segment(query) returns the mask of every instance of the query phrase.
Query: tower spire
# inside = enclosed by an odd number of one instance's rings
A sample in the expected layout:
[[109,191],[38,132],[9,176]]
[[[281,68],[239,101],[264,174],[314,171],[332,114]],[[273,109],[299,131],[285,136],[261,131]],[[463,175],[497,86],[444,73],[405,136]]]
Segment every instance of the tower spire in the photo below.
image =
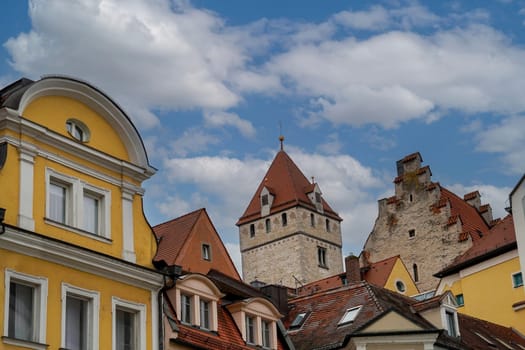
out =
[[280,137],[279,135],[280,146],[281,152],[284,148],[284,136],[282,134],[282,125],[281,121],[279,121]]

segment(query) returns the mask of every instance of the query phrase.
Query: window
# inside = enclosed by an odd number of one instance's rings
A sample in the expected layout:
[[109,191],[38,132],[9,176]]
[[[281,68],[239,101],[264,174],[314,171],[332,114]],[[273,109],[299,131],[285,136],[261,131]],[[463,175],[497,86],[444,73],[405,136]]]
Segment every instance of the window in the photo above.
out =
[[271,231],[271,222],[269,218],[265,220],[266,233],[270,233]]
[[321,203],[321,194],[319,192],[315,192],[315,199],[317,203]]
[[332,231],[330,229],[330,223],[329,219],[325,219],[325,227],[327,232],[328,232]]
[[305,320],[308,313],[307,312],[303,312],[298,314],[297,315],[290,325],[291,330],[292,329],[301,327]]
[[523,279],[522,274],[523,273],[520,272],[512,274],[513,287],[516,288],[522,286],[523,286]]
[[262,331],[262,344],[263,348],[270,348],[271,346],[271,341],[272,337],[271,336],[271,322],[264,320],[263,319],[261,323]]
[[201,328],[203,328],[209,330],[211,322],[210,321],[210,303],[207,301],[201,299],[200,302],[200,318]]
[[361,306],[357,306],[346,310],[345,314],[343,316],[339,322],[338,325],[342,325],[347,324],[354,321],[358,314],[361,308]]
[[415,282],[419,282],[418,268],[417,264],[414,263],[413,266],[413,272],[414,280]]
[[246,342],[249,344],[255,344],[255,318],[251,316],[247,315],[246,316],[245,320],[246,324]]
[[312,212],[310,215],[310,221],[311,227],[315,227],[315,216]]
[[8,286],[8,293],[6,289],[4,309],[8,311],[4,313],[4,333],[8,337],[3,339],[3,343],[12,343],[9,338],[15,339],[19,341],[28,341],[32,342],[43,343],[45,339],[47,288],[47,280],[43,278],[31,276],[9,270],[5,270],[5,285]]
[[255,226],[254,224],[250,224],[250,237],[252,237],[252,239],[255,235]]
[[112,303],[113,319],[113,350],[145,350],[146,348],[145,326],[146,322],[145,317],[146,309],[145,305],[119,299],[120,298],[113,297]]
[[180,318],[181,322],[189,324],[191,324],[191,315],[192,311],[191,304],[191,297],[187,295],[183,294],[181,294],[181,313]]
[[281,217],[282,225],[283,227],[287,226],[287,215],[286,213],[282,213]]
[[70,189],[68,185],[54,181],[49,184],[49,218],[53,220],[63,224],[67,224],[68,216],[65,209],[69,207],[68,196],[70,192]]
[[320,267],[327,267],[326,260],[326,248],[320,247],[318,247],[318,263]]
[[98,318],[99,293],[85,290],[66,284],[62,284],[62,348],[84,350],[98,348]]
[[265,206],[269,204],[268,195],[266,194],[264,195],[262,195],[261,201],[263,206]]
[[398,292],[403,293],[406,291],[406,287],[404,283],[402,282],[404,281],[398,280],[397,280],[395,284],[396,288]]
[[415,236],[415,229],[411,229],[408,231],[409,237],[410,238],[416,237]]
[[78,233],[84,234],[88,233],[92,235],[100,236],[106,238],[110,238],[110,213],[111,201],[110,191],[93,186],[79,179],[58,173],[51,169],[46,169],[47,185],[46,190],[47,194],[46,199],[46,217],[48,224],[59,225],[67,225],[69,230],[76,229]]
[[459,306],[463,306],[464,304],[464,296],[463,294],[459,294],[457,295],[456,296],[456,301],[458,305]]
[[202,244],[202,259],[210,261],[211,259],[211,248],[209,244]]
[[89,130],[86,125],[82,122],[78,120],[74,119],[70,119],[66,121],[66,128],[69,134],[75,139],[82,142],[88,142],[90,137],[90,133]]
[[455,319],[455,315],[453,312],[447,311],[446,312],[447,330],[449,335],[454,337],[458,335],[457,333]]

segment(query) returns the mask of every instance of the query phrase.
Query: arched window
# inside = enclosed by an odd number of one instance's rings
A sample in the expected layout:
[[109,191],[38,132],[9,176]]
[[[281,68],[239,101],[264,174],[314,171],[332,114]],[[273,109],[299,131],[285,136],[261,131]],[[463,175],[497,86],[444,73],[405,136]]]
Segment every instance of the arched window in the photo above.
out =
[[413,266],[413,271],[414,281],[417,282],[419,281],[418,271],[418,267],[417,264],[414,263]]
[[282,221],[282,225],[283,227],[287,226],[287,215],[286,213],[282,213],[281,217]]
[[313,213],[310,214],[310,218],[311,226],[314,227],[315,227],[315,217]]
[[326,219],[325,221],[326,231],[329,232],[330,232],[330,223],[329,219]]
[[266,233],[272,232],[271,231],[271,222],[269,218],[265,220]]

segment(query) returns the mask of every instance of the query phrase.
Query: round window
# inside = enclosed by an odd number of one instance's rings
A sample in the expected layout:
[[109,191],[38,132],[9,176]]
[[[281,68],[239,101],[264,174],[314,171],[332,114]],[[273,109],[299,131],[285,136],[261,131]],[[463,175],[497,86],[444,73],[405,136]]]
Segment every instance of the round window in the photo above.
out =
[[404,293],[406,289],[405,285],[402,281],[398,280],[397,282],[396,280],[396,288],[400,293]]
[[90,137],[90,133],[89,130],[86,125],[82,122],[76,119],[68,119],[66,122],[66,128],[69,134],[75,139],[82,142],[88,142]]

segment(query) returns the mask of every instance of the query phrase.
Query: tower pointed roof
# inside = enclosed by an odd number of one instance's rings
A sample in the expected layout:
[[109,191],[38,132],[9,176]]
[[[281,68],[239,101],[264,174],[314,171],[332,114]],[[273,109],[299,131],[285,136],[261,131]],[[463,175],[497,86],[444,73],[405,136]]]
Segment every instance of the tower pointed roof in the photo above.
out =
[[[265,187],[274,197],[273,202],[270,210],[270,214],[299,206],[309,209],[313,211],[317,211],[315,204],[309,199],[308,194],[314,191],[317,184],[309,181],[285,151],[282,148],[276,155],[273,161],[251,200],[244,213],[237,222],[238,226],[251,221],[261,218],[261,205],[260,196]],[[335,220],[342,221],[341,217],[335,212],[323,198],[321,198],[324,215],[330,217]]]

